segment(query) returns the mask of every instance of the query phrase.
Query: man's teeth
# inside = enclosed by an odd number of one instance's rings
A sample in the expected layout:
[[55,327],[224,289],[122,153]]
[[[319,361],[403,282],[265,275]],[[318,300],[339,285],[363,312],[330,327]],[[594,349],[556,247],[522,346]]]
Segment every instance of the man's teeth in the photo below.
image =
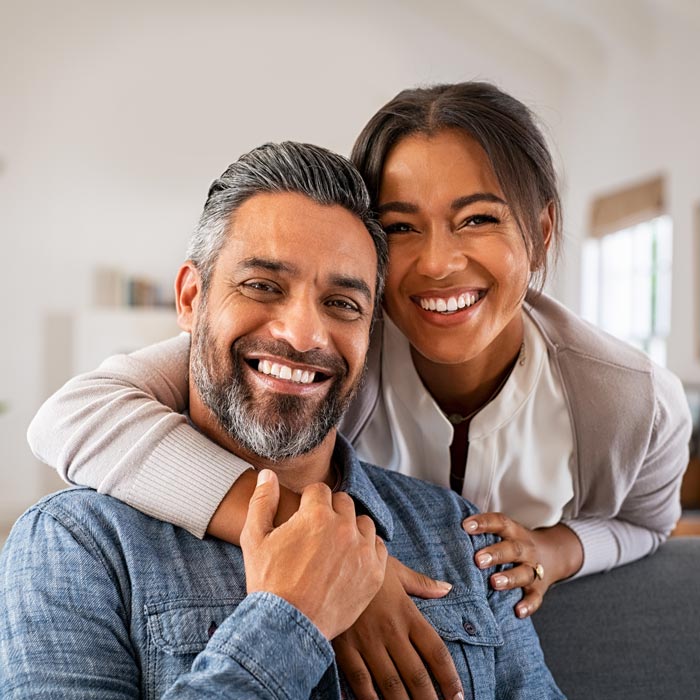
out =
[[441,313],[450,313],[469,307],[478,301],[483,295],[476,293],[466,293],[462,294],[457,297],[450,297],[446,299],[442,298],[420,298],[420,306],[425,310],[435,311]]
[[316,372],[301,370],[297,368],[293,369],[288,366],[266,360],[260,360],[258,364],[258,371],[264,374],[271,375],[278,378],[304,384],[309,384],[314,382]]

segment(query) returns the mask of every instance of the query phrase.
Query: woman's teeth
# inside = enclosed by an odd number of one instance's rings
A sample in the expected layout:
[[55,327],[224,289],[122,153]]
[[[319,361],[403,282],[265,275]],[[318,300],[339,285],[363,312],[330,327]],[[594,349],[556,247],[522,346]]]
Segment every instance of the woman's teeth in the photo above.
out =
[[258,371],[264,374],[273,376],[282,379],[304,384],[309,384],[314,382],[316,372],[297,369],[293,369],[288,366],[266,360],[260,360],[258,364]]
[[453,313],[459,310],[470,307],[483,297],[484,293],[480,292],[466,293],[462,294],[457,297],[441,298],[420,298],[419,302],[422,309],[441,313]]

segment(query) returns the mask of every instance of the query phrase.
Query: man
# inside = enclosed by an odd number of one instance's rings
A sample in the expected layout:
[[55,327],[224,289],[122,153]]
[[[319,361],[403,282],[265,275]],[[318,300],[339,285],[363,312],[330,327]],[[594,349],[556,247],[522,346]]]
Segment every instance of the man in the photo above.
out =
[[[189,418],[200,431],[261,470],[239,548],[212,539],[197,540],[182,529],[152,519],[108,497],[81,488],[46,498],[19,519],[0,561],[1,697],[223,697],[326,698],[350,693],[336,666],[330,641],[350,626],[380,588],[387,552],[413,568],[456,583],[446,598],[418,602],[420,609],[447,644],[467,697],[542,698],[561,697],[546,667],[531,623],[511,614],[517,592],[498,593],[488,590],[489,571],[480,572],[472,562],[474,551],[485,544],[485,536],[468,537],[459,525],[474,509],[452,492],[361,463],[335,428],[361,378],[373,315],[381,289],[387,255],[384,235],[368,211],[368,197],[360,177],[345,159],[313,146],[290,143],[260,147],[234,163],[212,187],[186,261],[175,279],[179,324],[192,334]],[[283,525],[273,528],[279,483],[302,494],[300,509]]]

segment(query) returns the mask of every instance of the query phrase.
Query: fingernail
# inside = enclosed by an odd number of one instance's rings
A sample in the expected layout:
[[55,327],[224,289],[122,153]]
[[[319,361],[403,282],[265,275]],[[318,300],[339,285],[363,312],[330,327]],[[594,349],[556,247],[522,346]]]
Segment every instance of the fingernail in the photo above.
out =
[[464,696],[462,692],[459,692],[453,696],[453,700],[464,700]]
[[524,618],[527,617],[528,611],[528,607],[525,605],[521,606],[517,609],[517,614],[520,618]]
[[259,486],[269,481],[271,477],[271,470],[267,469],[264,469],[258,473],[257,484]]
[[493,578],[493,585],[496,587],[501,587],[506,585],[508,581],[507,577],[499,575],[498,575]]
[[436,581],[437,585],[438,583],[438,588],[442,591],[448,592],[452,590],[453,586],[449,583],[444,581]]
[[493,560],[492,555],[486,553],[477,555],[477,562],[480,567],[486,567],[490,566]]
[[468,532],[473,532],[477,530],[478,526],[478,524],[474,521],[469,521],[465,523],[464,524],[464,529]]

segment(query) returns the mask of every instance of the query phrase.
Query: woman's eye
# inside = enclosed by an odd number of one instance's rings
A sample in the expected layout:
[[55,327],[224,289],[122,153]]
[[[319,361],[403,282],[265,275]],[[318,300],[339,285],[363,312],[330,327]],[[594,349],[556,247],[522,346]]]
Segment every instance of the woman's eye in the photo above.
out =
[[404,222],[397,222],[383,226],[384,230],[387,235],[398,233],[406,233],[411,232],[415,230],[412,225]]
[[499,220],[495,217],[491,215],[481,214],[469,216],[463,223],[462,226],[478,226],[488,224],[498,224]]

